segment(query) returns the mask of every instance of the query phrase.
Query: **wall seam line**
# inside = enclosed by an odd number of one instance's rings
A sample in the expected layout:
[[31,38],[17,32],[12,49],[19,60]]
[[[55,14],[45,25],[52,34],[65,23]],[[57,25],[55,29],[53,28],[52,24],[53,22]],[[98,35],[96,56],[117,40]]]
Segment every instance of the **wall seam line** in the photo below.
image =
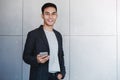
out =
[[117,18],[117,0],[116,1],[116,80],[118,80],[118,31]]

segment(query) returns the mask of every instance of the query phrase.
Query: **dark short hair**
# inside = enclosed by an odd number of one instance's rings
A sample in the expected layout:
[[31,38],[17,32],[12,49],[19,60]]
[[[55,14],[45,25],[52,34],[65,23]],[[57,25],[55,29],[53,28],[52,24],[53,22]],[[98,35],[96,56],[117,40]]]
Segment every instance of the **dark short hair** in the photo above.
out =
[[55,4],[51,3],[46,3],[42,6],[41,10],[43,15],[45,8],[52,7],[56,9],[57,12],[57,6]]

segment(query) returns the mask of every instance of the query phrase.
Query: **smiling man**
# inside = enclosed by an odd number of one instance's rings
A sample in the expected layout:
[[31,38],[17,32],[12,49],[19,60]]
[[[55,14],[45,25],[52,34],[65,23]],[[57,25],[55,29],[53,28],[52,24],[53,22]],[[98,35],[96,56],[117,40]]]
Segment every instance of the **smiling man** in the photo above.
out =
[[30,64],[30,76],[29,80],[60,80],[64,78],[66,73],[65,67],[64,64],[64,57],[62,41],[62,37],[60,33],[54,29],[53,28],[57,18],[57,8],[55,4],[51,3],[47,3],[43,5],[41,9],[42,13],[41,17],[43,18],[44,23],[38,28],[29,32],[27,36],[27,37],[24,49],[23,56],[23,60],[28,64]]

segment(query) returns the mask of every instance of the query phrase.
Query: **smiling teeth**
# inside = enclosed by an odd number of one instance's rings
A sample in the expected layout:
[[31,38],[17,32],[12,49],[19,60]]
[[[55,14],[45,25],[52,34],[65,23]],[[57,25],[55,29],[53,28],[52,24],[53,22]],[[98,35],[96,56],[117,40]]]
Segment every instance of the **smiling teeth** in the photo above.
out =
[[52,22],[54,20],[49,20],[47,21]]

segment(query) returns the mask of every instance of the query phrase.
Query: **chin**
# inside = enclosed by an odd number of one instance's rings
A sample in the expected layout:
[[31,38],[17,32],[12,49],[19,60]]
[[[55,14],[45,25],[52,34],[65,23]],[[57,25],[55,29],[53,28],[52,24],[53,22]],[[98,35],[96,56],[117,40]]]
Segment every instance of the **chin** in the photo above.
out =
[[53,26],[55,24],[51,23],[53,24],[48,24],[48,26]]
[[47,24],[47,26],[53,26],[53,24]]

